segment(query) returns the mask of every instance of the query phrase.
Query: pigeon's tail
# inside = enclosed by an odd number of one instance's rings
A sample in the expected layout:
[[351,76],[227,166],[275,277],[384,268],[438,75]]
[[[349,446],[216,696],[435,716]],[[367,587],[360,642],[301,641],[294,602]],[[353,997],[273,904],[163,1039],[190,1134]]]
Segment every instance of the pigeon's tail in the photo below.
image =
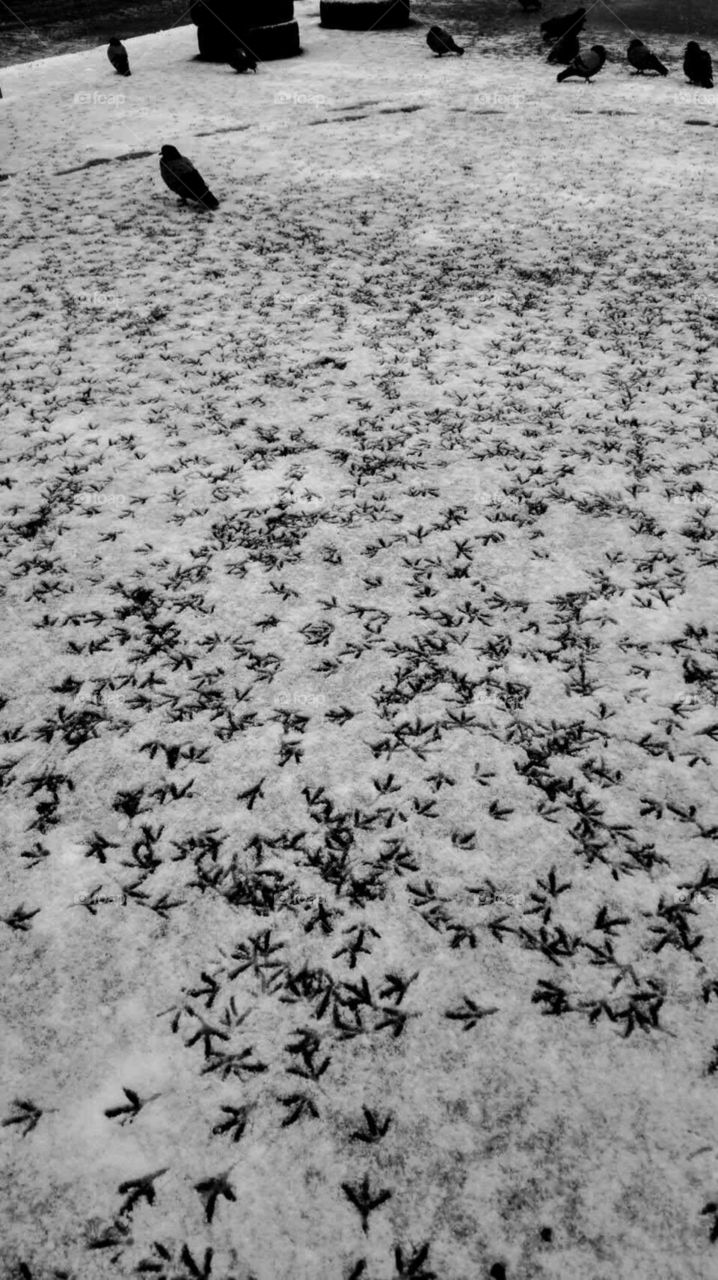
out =
[[652,57],[649,64],[650,68],[656,71],[662,76],[666,76],[669,74],[667,68],[661,63],[657,57],[653,56]]

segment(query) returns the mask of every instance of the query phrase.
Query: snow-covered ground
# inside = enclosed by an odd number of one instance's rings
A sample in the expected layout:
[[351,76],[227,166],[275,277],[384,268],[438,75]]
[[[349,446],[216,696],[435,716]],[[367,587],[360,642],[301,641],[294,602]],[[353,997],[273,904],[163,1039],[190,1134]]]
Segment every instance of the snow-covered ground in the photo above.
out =
[[[3,436],[2,899],[4,1030],[0,1105],[5,1177],[0,1277],[39,1280],[147,1277],[214,1280],[706,1280],[716,1265],[718,1180],[718,807],[714,770],[718,732],[715,241],[717,98],[682,83],[679,42],[655,44],[672,69],[668,80],[636,79],[613,60],[592,85],[563,84],[537,55],[471,38],[464,59],[432,59],[421,27],[378,35],[321,31],[314,3],[298,3],[304,56],[243,77],[194,61],[194,27],[129,41],[132,79],[114,77],[103,48],[3,72]],[[158,177],[162,143],[189,154],[222,204],[214,216],[179,205]]]

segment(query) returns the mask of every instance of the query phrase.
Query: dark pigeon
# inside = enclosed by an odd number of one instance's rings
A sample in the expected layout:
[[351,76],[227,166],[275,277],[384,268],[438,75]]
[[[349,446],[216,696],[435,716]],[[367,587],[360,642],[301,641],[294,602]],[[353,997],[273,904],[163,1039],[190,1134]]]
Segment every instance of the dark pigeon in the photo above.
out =
[[697,42],[692,41],[687,44],[684,57],[683,69],[688,82],[706,88],[713,88],[712,60],[709,51],[701,49]]
[[245,73],[250,71],[256,73],[257,65],[257,60],[254,55],[237,48],[227,58],[228,65],[234,69],[237,73]]
[[668,76],[668,70],[640,39],[635,38],[629,43],[627,54],[628,61],[635,69],[636,74],[643,74],[647,71],[654,71],[663,76]]
[[571,32],[566,35],[554,44],[548,56],[547,61],[554,64],[569,64],[580,54],[580,48],[578,36]]
[[116,37],[112,37],[109,42],[107,53],[108,58],[117,74],[124,76],[131,76],[127,51],[120,40]]
[[581,7],[572,13],[545,20],[540,26],[544,42],[549,44],[559,40],[571,31],[577,36],[585,24],[585,19],[586,12],[585,8]]
[[606,49],[600,45],[595,45],[588,51],[577,56],[564,71],[560,72],[557,77],[557,82],[560,83],[574,76],[590,83],[592,77],[600,71],[606,60]]
[[462,56],[464,52],[463,48],[457,45],[452,36],[439,26],[432,26],[429,31],[427,37],[427,43],[430,49],[440,57],[448,53],[452,53]]
[[524,12],[533,12],[541,10],[541,0],[518,0]]
[[188,158],[180,154],[175,146],[165,145],[161,148],[160,173],[167,186],[180,197],[182,204],[191,199],[210,211],[218,208],[219,202],[210,191],[199,173]]

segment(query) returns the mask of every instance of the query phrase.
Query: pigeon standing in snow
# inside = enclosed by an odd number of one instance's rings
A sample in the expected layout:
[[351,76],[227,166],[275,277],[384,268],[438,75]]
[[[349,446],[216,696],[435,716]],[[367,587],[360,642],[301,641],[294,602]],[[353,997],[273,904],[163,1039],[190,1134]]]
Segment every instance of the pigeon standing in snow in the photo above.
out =
[[452,36],[446,31],[438,26],[432,26],[429,31],[426,38],[429,48],[440,57],[447,53],[452,53],[462,56],[464,52],[463,48],[457,45]]
[[237,73],[244,73],[250,71],[256,73],[257,65],[257,60],[254,55],[238,48],[231,52],[227,59],[228,65],[234,69]]
[[654,71],[663,76],[668,75],[668,70],[640,39],[635,38],[629,43],[627,54],[628,61],[635,69],[635,74],[642,74],[647,71]]
[[524,12],[531,12],[541,10],[541,0],[518,0]]
[[547,59],[548,63],[561,64],[569,64],[579,55],[580,51],[578,36],[572,32],[569,32],[555,43],[550,52]]
[[219,203],[189,159],[181,154],[175,146],[165,145],[161,148],[160,173],[166,185],[180,197],[182,204],[189,199],[197,202],[207,209],[212,210],[218,208]]
[[698,43],[690,40],[686,46],[683,66],[684,74],[689,82],[705,88],[713,88],[712,58],[708,50],[702,50]]
[[127,51],[121,41],[116,37],[112,37],[109,42],[107,53],[109,59],[117,74],[125,76],[131,76]]
[[591,83],[591,77],[600,71],[606,60],[606,49],[600,45],[594,45],[588,52],[580,54],[572,60],[568,67],[557,75],[557,82],[560,83],[573,76],[583,79],[586,83]]
[[544,43],[552,43],[559,40],[571,31],[577,36],[585,24],[586,9],[581,7],[572,13],[545,20],[539,27],[543,34]]

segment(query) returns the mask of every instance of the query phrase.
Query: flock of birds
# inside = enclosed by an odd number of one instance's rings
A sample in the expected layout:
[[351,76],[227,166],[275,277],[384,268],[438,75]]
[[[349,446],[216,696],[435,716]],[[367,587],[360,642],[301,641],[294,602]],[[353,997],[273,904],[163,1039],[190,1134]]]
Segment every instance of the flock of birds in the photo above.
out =
[[[546,19],[540,26],[544,42],[552,46],[547,61],[566,64],[565,69],[557,75],[557,83],[576,76],[589,84],[606,62],[607,52],[603,45],[596,45],[581,53],[578,36],[586,22],[586,10],[582,7],[569,14]],[[169,189],[179,196],[183,204],[190,199],[210,211],[218,208],[219,203],[191,161],[171,145],[163,145],[160,155],[160,175]],[[693,40],[686,45],[683,66],[684,74],[690,83],[706,88],[713,88],[712,62],[711,55]],[[629,43],[626,56],[636,75],[651,72],[666,77],[668,70],[651,50],[637,37]],[[462,56],[465,51],[444,28],[433,25],[427,35],[427,45],[439,58],[447,54]],[[116,73],[123,76],[131,76],[128,52],[118,37],[111,37],[106,54]],[[237,73],[256,72],[257,61],[250,52],[238,48],[229,54],[227,62]],[[541,9],[541,0],[519,0],[523,8],[527,12]]]
[[[581,7],[571,13],[550,18],[541,23],[540,29],[545,43],[552,46],[547,59],[550,63],[566,64],[565,69],[556,76],[559,83],[573,77],[592,83],[592,77],[600,71],[607,59],[607,51],[603,45],[594,45],[583,53],[580,48],[579,35],[586,22],[586,9]],[[712,60],[710,53],[693,40],[686,45],[683,64],[684,73],[689,83],[705,88],[713,88]],[[668,70],[651,50],[637,37],[629,42],[626,55],[629,65],[634,68],[634,74],[656,73],[661,76],[668,76]],[[448,54],[463,55],[464,51],[447,31],[438,26],[432,26],[427,36],[427,45],[439,57]],[[519,0],[525,12],[539,11],[541,7],[541,0]]]
[[[112,37],[109,42],[107,53],[108,59],[117,73],[123,76],[131,76],[128,52],[118,37]],[[244,73],[249,71],[256,72],[257,66],[257,58],[247,50],[237,48],[230,51],[227,58],[228,65],[239,73]]]

